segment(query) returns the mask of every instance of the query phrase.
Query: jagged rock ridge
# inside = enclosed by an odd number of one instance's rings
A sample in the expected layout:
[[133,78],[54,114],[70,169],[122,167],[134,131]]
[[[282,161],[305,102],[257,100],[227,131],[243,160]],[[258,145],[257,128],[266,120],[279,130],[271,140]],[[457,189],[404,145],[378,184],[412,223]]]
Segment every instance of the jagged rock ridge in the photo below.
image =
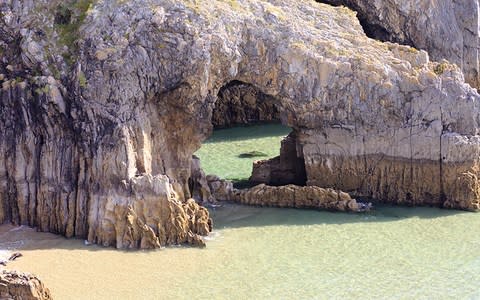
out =
[[456,64],[462,69],[467,82],[476,88],[480,88],[480,63],[479,54],[480,38],[479,21],[480,5],[478,0],[446,1],[433,1],[425,0],[415,1],[393,0],[376,1],[370,0],[316,0],[319,2],[337,5],[345,5],[357,11],[366,33],[370,36],[385,41],[390,41],[413,46],[427,51],[433,60],[440,61],[444,59]]

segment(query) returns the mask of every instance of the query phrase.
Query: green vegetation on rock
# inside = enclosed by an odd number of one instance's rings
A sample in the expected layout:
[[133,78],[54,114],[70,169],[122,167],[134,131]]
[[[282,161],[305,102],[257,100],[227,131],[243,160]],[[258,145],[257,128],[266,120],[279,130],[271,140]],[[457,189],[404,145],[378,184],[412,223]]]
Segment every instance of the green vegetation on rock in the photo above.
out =
[[79,74],[78,73],[79,86],[83,88],[86,87],[87,83],[87,80],[84,73],[81,70]]
[[55,15],[55,28],[59,36],[59,41],[62,46],[66,46],[69,50],[64,55],[66,62],[70,64],[73,63],[73,56],[77,50],[76,44],[75,43],[78,38],[78,32],[94,2],[94,0],[76,0],[72,1],[67,1],[58,6]]
[[434,72],[438,75],[440,75],[444,73],[448,68],[448,63],[442,62],[440,63],[436,66],[435,65]]

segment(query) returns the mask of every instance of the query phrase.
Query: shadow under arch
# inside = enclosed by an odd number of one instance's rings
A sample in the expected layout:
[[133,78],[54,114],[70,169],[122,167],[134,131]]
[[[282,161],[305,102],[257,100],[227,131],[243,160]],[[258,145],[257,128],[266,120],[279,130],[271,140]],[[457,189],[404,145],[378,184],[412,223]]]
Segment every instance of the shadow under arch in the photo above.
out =
[[[297,142],[297,130],[291,124],[287,124],[287,114],[281,98],[264,93],[262,89],[253,84],[235,79],[227,82],[219,89],[212,106],[211,124],[214,131],[201,145],[205,146],[194,154],[199,156],[207,173],[218,175],[224,179],[233,180],[237,188],[243,188],[262,183],[275,186],[288,184],[305,185],[306,181],[305,163],[303,157],[303,153]],[[224,160],[232,159],[232,163],[245,163],[251,171],[247,174],[235,175],[234,172],[226,174],[220,170],[209,167],[212,154],[207,151],[215,152],[220,151],[225,151],[224,157],[217,157],[216,163],[221,166]],[[278,138],[275,143],[263,145],[261,141]],[[252,144],[252,140],[260,143],[249,146],[252,148],[244,148],[247,144]],[[227,149],[221,148],[230,142],[232,147]],[[205,150],[207,146],[209,150]]]

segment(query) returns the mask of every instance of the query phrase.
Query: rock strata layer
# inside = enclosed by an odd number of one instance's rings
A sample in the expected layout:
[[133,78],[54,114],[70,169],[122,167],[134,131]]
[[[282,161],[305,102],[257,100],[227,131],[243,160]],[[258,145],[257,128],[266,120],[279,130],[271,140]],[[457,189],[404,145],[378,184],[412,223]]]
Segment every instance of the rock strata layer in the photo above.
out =
[[277,187],[261,184],[252,188],[243,190],[234,190],[229,200],[243,204],[261,206],[287,208],[306,208],[323,210],[361,212],[371,209],[369,204],[359,203],[353,199],[346,193],[340,191],[336,191],[332,189],[325,189],[315,186],[307,186],[303,187],[294,185],[277,186]]
[[320,0],[319,2],[341,5],[345,5],[356,10],[366,32],[372,37],[385,41],[389,41],[413,46],[427,51],[433,60],[439,61],[445,59],[458,65],[462,70],[468,83],[475,87],[480,89],[480,33],[479,24],[480,5],[478,0],[446,1],[435,1],[425,0],[415,1],[393,0],[378,1],[372,0]]
[[4,270],[0,272],[0,299],[25,300],[48,300],[53,299],[48,288],[46,288],[40,280],[36,276],[28,274],[21,273],[13,271],[8,271]]
[[427,52],[367,38],[352,10],[308,1],[267,0],[210,1],[206,6],[201,1],[150,0],[114,1],[9,0],[0,4],[0,221],[35,226],[40,230],[83,238],[94,243],[125,248],[150,248],[185,242],[200,244],[200,235],[207,234],[211,226],[207,211],[188,199],[198,195],[208,198],[208,192],[192,190],[192,155],[211,132],[213,111],[220,89],[232,82],[241,82],[274,99],[282,122],[295,130],[295,150],[305,166],[306,184],[344,190],[397,203],[432,204],[472,210],[479,208],[478,162],[480,141],[478,131],[480,95],[465,82],[461,70],[447,62],[431,63]]

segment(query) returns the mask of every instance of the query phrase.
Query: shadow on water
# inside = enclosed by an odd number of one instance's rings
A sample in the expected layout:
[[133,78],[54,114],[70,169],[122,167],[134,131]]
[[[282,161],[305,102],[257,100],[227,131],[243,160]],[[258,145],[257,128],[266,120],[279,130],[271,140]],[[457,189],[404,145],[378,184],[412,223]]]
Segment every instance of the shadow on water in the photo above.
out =
[[285,136],[289,134],[292,130],[290,127],[284,126],[278,123],[271,123],[269,124],[264,124],[244,126],[240,126],[231,128],[221,129],[216,129],[211,136],[207,141],[203,142],[203,144],[215,143],[228,141],[228,142],[248,140],[264,138],[268,137]]
[[[381,204],[375,205],[375,210],[364,213],[350,213],[332,212],[304,209],[257,207],[229,203],[225,203],[221,206],[209,209],[214,225],[214,230],[234,228],[274,226],[299,226],[324,224],[329,225],[337,225],[353,223],[363,223],[396,222],[411,218],[428,219],[433,219],[465,214],[476,214],[469,212],[428,207],[405,207]],[[37,232],[33,229],[25,226],[17,227],[10,225],[1,225],[0,230],[0,250],[20,251],[58,249],[71,250],[100,251],[106,250],[111,251],[121,251],[127,253],[142,253],[157,250],[119,250],[109,247],[104,247],[96,245],[85,245],[84,240],[78,239],[69,239],[49,233]],[[182,249],[189,249],[189,246],[172,246],[167,248]]]
[[209,209],[212,218],[216,229],[249,227],[272,226],[297,226],[327,224],[335,224],[385,222],[395,222],[410,218],[430,219],[446,217],[462,214],[473,214],[472,212],[468,212],[456,210],[448,210],[439,208],[427,207],[406,207],[380,204],[375,205],[375,209],[369,212],[361,213],[351,213],[333,212],[305,209],[283,208],[257,207],[228,203],[218,207]]

